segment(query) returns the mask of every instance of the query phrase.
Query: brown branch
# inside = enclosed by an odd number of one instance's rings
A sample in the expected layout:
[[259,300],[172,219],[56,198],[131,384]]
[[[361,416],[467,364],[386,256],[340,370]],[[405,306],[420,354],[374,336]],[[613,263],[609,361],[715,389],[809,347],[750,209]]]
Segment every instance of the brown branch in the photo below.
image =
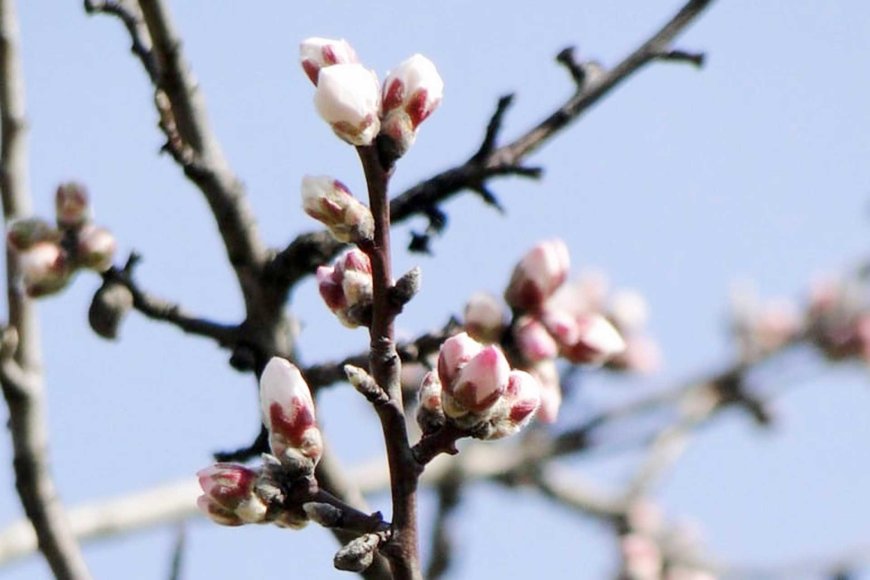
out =
[[[41,367],[41,352],[35,306],[24,294],[20,283],[17,257],[7,248],[6,260],[8,315],[9,330],[3,332],[17,334],[17,341],[3,339],[5,346],[0,373],[0,385],[9,410],[9,430],[12,437],[16,486],[23,508],[35,531],[39,547],[56,577],[60,579],[87,579],[90,575],[75,538],[71,532],[49,471],[48,438],[44,405],[44,388]],[[0,134],[0,193],[5,221],[26,216],[30,213],[30,199],[27,184],[24,87],[20,61],[18,23],[14,0],[0,0]]]
[[392,537],[383,551],[390,561],[394,577],[398,580],[421,580],[417,520],[416,489],[420,470],[411,451],[403,408],[403,397],[400,378],[401,365],[394,342],[394,320],[398,310],[392,299],[393,285],[390,246],[390,206],[388,202],[388,185],[392,167],[383,164],[376,145],[357,148],[366,178],[370,208],[374,217],[375,229],[373,240],[362,247],[371,260],[373,284],[372,322],[369,328],[370,340],[370,375],[389,399],[374,406],[382,426],[391,478],[391,492],[393,515]]
[[84,5],[87,14],[107,14],[118,18],[126,28],[131,39],[131,50],[139,59],[152,81],[156,81],[158,77],[157,65],[152,52],[151,42],[144,24],[141,13],[136,6],[130,6],[128,2],[107,0],[103,1],[85,0]]
[[132,253],[123,268],[113,267],[103,273],[103,286],[119,284],[129,290],[132,300],[132,307],[150,319],[168,323],[189,334],[209,338],[215,341],[222,347],[231,348],[236,345],[240,337],[239,326],[222,324],[194,316],[188,313],[179,305],[157,297],[145,292],[136,282],[133,276],[135,268],[141,259],[138,254]]

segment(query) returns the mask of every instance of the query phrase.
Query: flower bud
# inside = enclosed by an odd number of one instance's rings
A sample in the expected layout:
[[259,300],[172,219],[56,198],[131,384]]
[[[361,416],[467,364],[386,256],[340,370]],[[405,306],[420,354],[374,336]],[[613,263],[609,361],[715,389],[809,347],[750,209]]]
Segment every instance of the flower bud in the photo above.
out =
[[370,145],[380,130],[379,110],[380,88],[375,74],[359,64],[337,64],[320,69],[314,100],[318,113],[328,123],[339,138],[355,146],[363,146]]
[[10,247],[19,252],[29,249],[39,242],[59,242],[62,236],[58,230],[40,218],[26,218],[12,221],[8,224],[7,233],[7,241]]
[[374,232],[374,223],[372,214],[368,207],[354,197],[343,183],[326,176],[305,176],[302,181],[302,190],[303,208],[305,213],[324,224],[335,239],[341,242],[357,242],[371,239]]
[[499,299],[489,293],[477,292],[470,297],[465,307],[464,316],[464,326],[467,333],[476,340],[491,343],[498,342],[505,325],[505,310]]
[[442,384],[444,409],[447,416],[458,417],[470,413],[476,415],[483,414],[495,405],[506,389],[510,371],[510,367],[503,353],[498,347],[490,345],[482,348],[479,353],[462,365],[453,382]]
[[500,404],[500,412],[494,423],[495,428],[488,439],[496,439],[508,436],[516,433],[531,421],[539,407],[541,402],[541,384],[535,377],[525,371],[514,370],[510,372],[504,395]]
[[610,308],[609,310],[610,318],[619,329],[624,332],[634,332],[643,328],[646,324],[649,316],[647,303],[643,295],[638,292],[631,290],[621,290],[614,293],[610,301]]
[[309,388],[297,367],[280,357],[273,357],[266,366],[260,380],[260,397],[264,423],[270,434],[270,445],[274,455],[280,460],[294,450],[312,462],[312,468],[319,460],[323,450],[322,439],[320,432],[316,425],[314,404]]
[[345,326],[352,328],[367,324],[369,322],[373,288],[370,260],[367,255],[355,247],[339,257],[332,266],[319,266],[316,276],[320,293],[329,308]]
[[538,320],[529,316],[521,316],[513,328],[516,345],[525,360],[531,363],[547,359],[555,359],[558,354],[558,345],[542,323]]
[[480,343],[471,338],[465,333],[459,333],[447,339],[440,348],[437,366],[437,371],[442,385],[450,384],[455,380],[462,366],[479,353],[483,347]]
[[101,273],[111,267],[116,247],[116,241],[112,233],[108,229],[86,223],[79,231],[77,235],[77,261],[81,266]]
[[39,242],[27,250],[19,253],[19,265],[26,292],[30,297],[39,297],[54,293],[65,287],[71,278],[72,272],[66,252],[57,244],[52,242]]
[[57,222],[59,227],[73,229],[79,227],[91,219],[91,213],[86,189],[81,184],[70,182],[59,186],[56,191],[56,214]]
[[322,68],[338,64],[359,63],[358,58],[354,50],[346,40],[342,39],[337,40],[317,37],[311,37],[303,41],[300,45],[300,58],[301,64],[306,74],[313,84],[317,86],[319,73]]
[[551,333],[559,344],[561,354],[570,361],[576,364],[602,364],[612,357],[624,351],[626,347],[625,341],[613,325],[603,315],[596,313],[583,314],[576,316],[565,316],[560,313],[549,313],[544,317],[544,322]]
[[219,524],[233,526],[249,523],[259,523],[264,521],[269,507],[257,494],[256,485],[259,476],[258,472],[237,464],[219,463],[196,473],[204,494],[198,498],[197,505],[209,518]]
[[542,307],[544,302],[565,282],[570,266],[570,260],[568,250],[564,242],[558,239],[554,239],[539,243],[521,259],[514,270],[509,285],[505,292],[505,298],[509,305],[520,310],[538,312]]
[[393,143],[395,156],[400,157],[413,145],[419,125],[440,105],[443,95],[443,82],[434,65],[429,59],[418,53],[403,62],[394,70],[390,72],[384,84],[382,107],[383,116],[381,133],[389,137]]
[[662,355],[659,347],[655,340],[645,335],[630,335],[625,338],[626,347],[623,352],[613,357],[607,364],[608,368],[644,374],[650,374],[658,371],[662,365]]

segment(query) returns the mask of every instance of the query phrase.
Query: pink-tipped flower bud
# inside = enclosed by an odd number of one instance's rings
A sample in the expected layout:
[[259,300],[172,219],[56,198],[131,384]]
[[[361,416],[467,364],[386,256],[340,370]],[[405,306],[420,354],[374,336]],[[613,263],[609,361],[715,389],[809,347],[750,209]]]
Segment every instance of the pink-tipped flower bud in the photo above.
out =
[[317,37],[312,37],[302,41],[300,45],[300,60],[304,71],[313,84],[317,86],[319,73],[322,68],[338,64],[358,63],[359,60],[354,50],[346,40],[342,39],[337,40]]
[[258,472],[237,464],[225,463],[218,463],[200,471],[197,474],[203,493],[197,500],[198,507],[211,519],[221,525],[235,526],[247,523],[259,523],[264,521],[269,507],[256,492],[256,486],[259,476]]
[[260,380],[260,399],[264,423],[270,434],[270,445],[274,455],[280,460],[297,453],[311,461],[313,467],[319,460],[323,450],[322,437],[315,420],[314,403],[308,386],[297,367],[280,357],[273,357],[266,366]]
[[540,406],[537,413],[537,419],[545,423],[554,423],[557,419],[562,400],[561,382],[555,361],[551,360],[545,360],[538,363],[528,371],[538,380],[541,388],[540,395]]
[[382,113],[383,117],[381,133],[393,140],[395,156],[400,157],[413,145],[419,125],[440,105],[443,95],[443,82],[433,63],[427,58],[418,53],[403,62],[387,76],[384,86],[382,104]]
[[58,230],[40,218],[26,218],[12,221],[8,224],[7,231],[7,242],[10,247],[17,251],[24,251],[29,249],[39,242],[59,242],[62,236]]
[[19,265],[26,292],[30,297],[39,297],[55,293],[64,288],[71,279],[72,272],[67,254],[56,242],[39,242],[27,250],[19,253]]
[[371,144],[380,130],[379,110],[380,106],[380,88],[375,74],[360,64],[338,64],[320,69],[314,100],[318,113],[328,123],[339,138],[355,146],[366,146]]
[[535,312],[540,310],[545,302],[566,279],[570,266],[570,260],[567,247],[563,241],[558,239],[554,239],[539,243],[523,257],[514,270],[509,284],[505,292],[505,299],[512,307],[522,310]]
[[345,326],[352,328],[367,324],[369,320],[373,293],[372,271],[369,257],[359,249],[353,248],[338,258],[332,266],[320,266],[316,273],[319,291],[327,306]]
[[516,433],[528,424],[535,415],[541,403],[541,384],[535,377],[524,371],[514,370],[510,372],[504,395],[499,405],[500,409],[494,422],[494,430],[488,439],[497,439],[512,435]]
[[603,315],[596,313],[583,314],[576,316],[561,316],[557,313],[549,313],[544,317],[544,322],[551,333],[559,344],[561,354],[570,361],[576,364],[584,364],[599,365],[624,351],[626,347],[625,340],[611,323]]
[[538,319],[527,316],[522,316],[517,321],[513,329],[514,339],[518,349],[525,360],[531,364],[542,360],[557,358],[558,354],[558,345],[542,323]]
[[482,348],[480,352],[463,365],[451,384],[443,383],[443,404],[446,415],[456,418],[467,414],[480,415],[491,409],[501,397],[506,388],[510,371],[510,366],[503,353],[498,347],[491,345]]
[[464,314],[464,326],[467,333],[476,340],[489,343],[498,342],[505,327],[505,310],[500,300],[491,294],[483,292],[477,292],[470,297],[465,307]]
[[465,364],[481,351],[482,345],[463,332],[455,335],[447,339],[440,348],[437,366],[437,371],[442,385],[453,383],[457,377],[463,365]]
[[108,229],[90,224],[85,224],[77,234],[77,263],[83,267],[99,272],[103,272],[112,266],[114,256],[116,249],[116,241],[113,235]]
[[305,176],[302,181],[302,198],[304,212],[327,227],[334,238],[341,242],[358,242],[371,239],[374,232],[374,223],[372,214],[368,207],[354,197],[343,183],[328,176]]
[[91,219],[91,215],[87,192],[83,185],[73,182],[62,184],[57,188],[56,195],[56,216],[58,225],[62,228],[74,229],[79,227]]

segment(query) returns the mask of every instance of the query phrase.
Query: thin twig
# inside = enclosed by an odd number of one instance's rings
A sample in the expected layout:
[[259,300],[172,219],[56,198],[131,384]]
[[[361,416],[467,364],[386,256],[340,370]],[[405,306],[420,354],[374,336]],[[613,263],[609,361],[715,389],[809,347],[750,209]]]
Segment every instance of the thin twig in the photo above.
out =
[[[44,388],[41,367],[41,351],[35,306],[24,294],[20,283],[17,257],[7,248],[6,258],[8,323],[17,335],[17,348],[4,354],[5,359],[0,366],[0,383],[9,411],[9,428],[14,449],[13,463],[18,494],[38,539],[39,547],[57,579],[86,580],[90,575],[75,538],[69,527],[63,507],[56,493],[49,469],[48,438],[44,406]],[[26,216],[30,213],[30,199],[27,182],[24,89],[19,50],[19,32],[14,0],[0,0],[0,131],[2,138],[0,145],[0,190],[5,221]]]

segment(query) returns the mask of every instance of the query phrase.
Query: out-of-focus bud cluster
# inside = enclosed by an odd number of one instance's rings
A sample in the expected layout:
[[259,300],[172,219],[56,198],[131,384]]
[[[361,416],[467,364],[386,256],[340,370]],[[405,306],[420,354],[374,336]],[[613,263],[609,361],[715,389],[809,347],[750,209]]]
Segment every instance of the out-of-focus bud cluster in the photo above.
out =
[[371,263],[369,257],[359,249],[354,248],[339,256],[331,266],[321,266],[317,269],[316,277],[320,294],[328,307],[345,326],[352,328],[369,324],[371,312],[373,285]]
[[742,285],[732,293],[731,324],[743,359],[750,361],[768,355],[801,338],[805,338],[814,344],[828,360],[835,361],[854,359],[870,364],[870,289],[866,280],[858,276],[845,279],[830,279],[818,280],[811,285],[806,307],[802,310],[791,300],[781,299],[762,302],[750,286]]
[[375,73],[360,63],[354,50],[346,41],[321,38],[308,38],[300,44],[300,58],[303,69],[316,88],[314,100],[318,112],[340,138],[355,146],[370,146],[380,134],[386,142],[385,147],[394,158],[401,157],[413,143],[420,125],[440,104],[443,93],[443,82],[433,63],[421,54],[414,55],[400,64],[395,70],[390,72],[382,89]]
[[39,218],[26,218],[10,222],[7,227],[7,244],[17,254],[23,284],[27,294],[33,297],[43,296],[58,292],[68,284],[77,270],[81,268],[102,272],[111,267],[116,247],[115,237],[108,230],[92,223],[90,205],[85,187],[75,183],[66,183],[59,186],[56,193],[56,227]]
[[619,538],[619,549],[622,566],[619,578],[629,580],[715,580],[715,576],[710,572],[698,567],[697,562],[705,561],[703,550],[698,533],[686,525],[675,525],[666,527],[658,507],[645,501],[639,501],[629,511],[625,520],[626,530]]
[[431,433],[449,421],[481,439],[497,439],[516,433],[530,421],[540,405],[542,387],[537,379],[525,371],[511,369],[506,357],[499,347],[492,345],[483,345],[463,332],[446,340],[441,347],[436,370],[425,374],[419,393],[418,422],[424,433]]
[[288,505],[285,493],[295,485],[309,486],[315,468],[323,453],[322,436],[316,423],[313,399],[309,388],[299,370],[285,359],[274,357],[267,363],[260,380],[260,398],[264,424],[268,430],[271,456],[266,456],[265,464],[255,469],[228,463],[219,463],[199,472],[199,480],[203,493],[198,500],[198,506],[211,520],[223,525],[235,525],[272,522],[283,527],[301,528],[309,521],[303,505]]
[[555,239],[539,243],[526,254],[515,267],[503,296],[514,316],[509,323],[507,310],[497,297],[484,293],[472,295],[465,308],[464,326],[470,336],[483,342],[509,344],[511,355],[517,357],[516,365],[527,370],[542,385],[539,419],[546,422],[555,421],[562,398],[556,362],[559,356],[575,364],[604,365],[611,369],[649,372],[658,368],[659,356],[656,344],[645,333],[647,307],[643,297],[636,292],[624,290],[609,293],[607,281],[600,275],[588,272],[571,282],[567,281],[570,270],[570,258],[565,242]]

